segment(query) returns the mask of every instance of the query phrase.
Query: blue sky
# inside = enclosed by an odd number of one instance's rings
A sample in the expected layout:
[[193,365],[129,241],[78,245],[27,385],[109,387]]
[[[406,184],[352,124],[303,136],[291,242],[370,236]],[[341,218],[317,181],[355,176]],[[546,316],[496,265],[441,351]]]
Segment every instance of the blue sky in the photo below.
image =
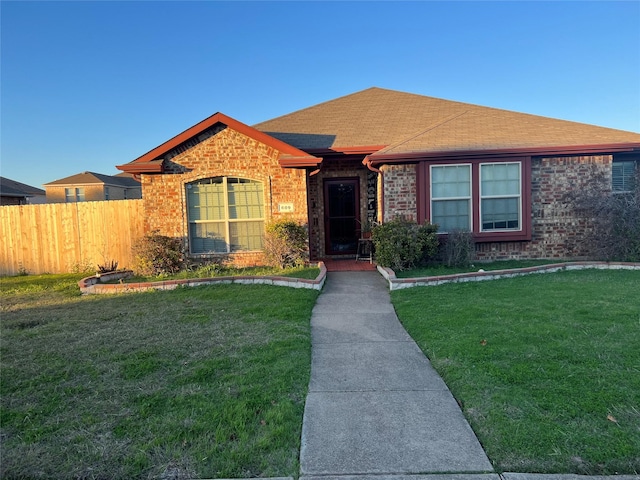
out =
[[107,174],[119,173],[115,166],[129,162],[218,110],[249,125],[373,86],[627,130],[640,132],[640,1],[495,2],[265,2],[115,2],[1,2],[1,175],[35,186],[87,170]]

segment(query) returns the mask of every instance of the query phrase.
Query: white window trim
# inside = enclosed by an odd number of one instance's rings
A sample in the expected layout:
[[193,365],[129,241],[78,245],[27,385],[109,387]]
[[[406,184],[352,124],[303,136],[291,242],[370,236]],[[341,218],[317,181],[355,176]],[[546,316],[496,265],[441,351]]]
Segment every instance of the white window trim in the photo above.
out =
[[[491,233],[496,232],[515,232],[522,231],[523,227],[523,222],[522,189],[523,185],[522,170],[523,167],[522,162],[487,162],[485,163],[480,163],[478,171],[478,193],[479,203],[478,207],[479,217],[479,231]],[[482,194],[482,167],[486,165],[514,165],[514,164],[518,165],[519,176],[518,195],[506,195],[484,196]],[[482,219],[482,199],[499,199],[502,198],[518,198],[518,218],[519,228],[491,229],[484,229]]]
[[[450,164],[435,164],[429,165],[429,170],[430,214],[430,222],[433,222],[433,207],[434,201],[459,200],[467,200],[469,208],[468,207],[469,215],[469,231],[473,232],[474,225],[473,220],[474,217],[473,212],[473,166],[469,163],[454,163]],[[452,167],[461,167],[466,165],[469,169],[469,196],[453,197],[434,197],[431,193],[433,190],[433,168]],[[438,233],[446,234],[449,231],[439,230]]]

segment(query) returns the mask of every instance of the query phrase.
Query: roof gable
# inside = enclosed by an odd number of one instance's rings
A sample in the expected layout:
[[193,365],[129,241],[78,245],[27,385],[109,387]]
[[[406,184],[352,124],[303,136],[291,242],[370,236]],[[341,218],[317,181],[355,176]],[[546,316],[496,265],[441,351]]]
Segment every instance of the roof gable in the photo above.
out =
[[541,149],[566,146],[632,144],[640,147],[640,134],[562,120],[423,96],[373,87],[353,94],[323,103],[255,125],[258,129],[307,151],[326,150],[343,151],[357,147],[371,146],[370,153],[376,152],[381,155],[401,155],[442,152],[487,151],[511,149]]
[[125,187],[139,187],[141,183],[132,178],[113,176],[92,172],[86,171],[81,173],[80,173],[44,184],[46,186],[81,185],[107,185]]
[[186,130],[129,163],[117,166],[117,168],[129,173],[158,173],[162,172],[163,157],[170,152],[183,146],[188,149],[191,143],[196,144],[212,135],[216,125],[222,124],[255,140],[271,147],[280,152],[280,162],[282,166],[314,166],[320,163],[321,159],[314,157],[303,151],[293,146],[218,112]]

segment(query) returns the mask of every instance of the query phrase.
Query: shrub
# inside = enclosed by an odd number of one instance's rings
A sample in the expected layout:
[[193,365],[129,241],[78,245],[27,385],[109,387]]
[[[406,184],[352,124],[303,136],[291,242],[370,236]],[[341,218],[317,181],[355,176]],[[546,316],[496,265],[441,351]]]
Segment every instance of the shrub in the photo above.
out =
[[609,180],[604,174],[594,175],[594,180],[584,188],[574,190],[567,195],[565,200],[578,216],[587,220],[591,227],[584,236],[582,240],[586,248],[594,258],[609,261],[640,261],[640,172],[632,192],[622,193],[612,193]]
[[465,267],[471,265],[475,257],[475,245],[471,231],[461,230],[454,230],[448,233],[447,238],[444,244],[444,257],[443,259],[446,266],[452,266]]
[[419,225],[415,222],[400,218],[373,227],[372,239],[375,247],[377,263],[382,266],[391,268],[397,271],[401,271],[425,262],[436,253],[438,248],[437,225],[428,224]]
[[291,220],[278,220],[267,225],[264,244],[264,252],[266,261],[268,265],[275,266],[283,269],[289,267],[296,267],[303,266],[307,259],[308,250],[307,249],[307,231],[305,227]]
[[100,264],[97,265],[97,272],[102,274],[103,273],[107,273],[117,271],[118,266],[118,262],[114,260],[109,261],[111,262],[105,262],[105,264],[104,265]]
[[134,270],[138,274],[146,276],[154,276],[172,274],[180,271],[184,263],[184,255],[182,243],[180,239],[161,235],[155,232],[138,240],[133,247],[135,262]]

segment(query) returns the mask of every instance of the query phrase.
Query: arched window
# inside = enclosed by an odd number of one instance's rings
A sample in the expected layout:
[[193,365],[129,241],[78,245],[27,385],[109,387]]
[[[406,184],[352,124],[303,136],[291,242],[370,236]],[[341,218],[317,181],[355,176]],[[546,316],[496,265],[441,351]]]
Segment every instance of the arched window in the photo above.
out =
[[228,253],[242,251],[262,250],[263,245],[264,219],[264,199],[262,183],[247,179],[228,177],[215,177],[194,182],[186,185],[190,252],[195,253]]

